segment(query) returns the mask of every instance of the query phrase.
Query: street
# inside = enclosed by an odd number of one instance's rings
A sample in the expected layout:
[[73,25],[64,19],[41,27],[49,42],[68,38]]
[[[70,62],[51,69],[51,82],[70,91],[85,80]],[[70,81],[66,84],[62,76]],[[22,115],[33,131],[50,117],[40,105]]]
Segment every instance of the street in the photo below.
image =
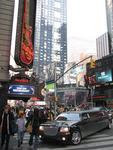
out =
[[17,137],[16,135],[12,137],[11,138],[10,142],[10,146],[9,150],[18,150],[16,149],[25,150],[38,150],[39,147],[39,150],[53,150],[51,149],[58,150],[76,150],[74,149],[81,150],[113,150],[113,126],[112,124],[112,129],[106,129],[95,134],[87,137],[88,138],[83,139],[80,145],[75,146],[73,145],[65,145],[58,143],[46,143],[46,144],[42,142],[39,144],[38,149],[36,144],[35,143],[34,147],[31,148],[28,144],[29,136],[27,133],[25,135],[23,144],[19,149],[17,146]]

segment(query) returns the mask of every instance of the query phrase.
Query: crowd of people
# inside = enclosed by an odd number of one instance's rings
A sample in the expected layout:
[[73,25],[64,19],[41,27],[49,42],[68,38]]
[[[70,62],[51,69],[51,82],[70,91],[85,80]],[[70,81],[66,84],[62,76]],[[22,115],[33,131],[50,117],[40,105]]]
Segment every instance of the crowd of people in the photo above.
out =
[[[26,108],[27,109],[20,107],[22,108],[17,107],[13,107],[11,108],[9,104],[7,104],[0,113],[0,128],[1,142],[0,149],[2,149],[5,145],[5,150],[8,150],[9,146],[10,137],[11,135],[14,136],[15,132],[17,135],[18,143],[17,147],[20,147],[23,143],[24,133],[28,131],[30,136],[29,135],[29,139],[28,143],[30,147],[31,146],[33,145],[33,140],[35,136],[35,142],[39,143],[38,142],[38,129],[40,124],[46,122],[48,120],[53,120],[54,118],[54,113],[51,112],[49,108],[37,108],[39,107],[32,108],[34,107]],[[31,125],[32,130],[29,132],[28,130],[29,125]]]

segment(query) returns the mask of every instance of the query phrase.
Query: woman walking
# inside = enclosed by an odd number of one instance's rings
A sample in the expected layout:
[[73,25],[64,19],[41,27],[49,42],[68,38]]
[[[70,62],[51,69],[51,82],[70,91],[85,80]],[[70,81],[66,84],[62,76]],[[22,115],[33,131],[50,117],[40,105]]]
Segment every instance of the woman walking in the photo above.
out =
[[18,137],[18,147],[20,147],[23,142],[24,135],[25,129],[25,122],[24,113],[20,113],[19,116],[19,118],[17,120],[17,127],[18,125],[17,129],[18,127],[18,133],[17,131]]

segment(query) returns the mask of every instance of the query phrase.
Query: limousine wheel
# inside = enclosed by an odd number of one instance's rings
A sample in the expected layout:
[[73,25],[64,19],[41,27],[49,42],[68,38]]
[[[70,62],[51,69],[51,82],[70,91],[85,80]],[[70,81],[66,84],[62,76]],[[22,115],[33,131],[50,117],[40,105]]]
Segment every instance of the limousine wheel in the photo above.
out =
[[79,130],[77,130],[73,132],[71,138],[71,143],[75,145],[79,144],[81,141],[81,134]]

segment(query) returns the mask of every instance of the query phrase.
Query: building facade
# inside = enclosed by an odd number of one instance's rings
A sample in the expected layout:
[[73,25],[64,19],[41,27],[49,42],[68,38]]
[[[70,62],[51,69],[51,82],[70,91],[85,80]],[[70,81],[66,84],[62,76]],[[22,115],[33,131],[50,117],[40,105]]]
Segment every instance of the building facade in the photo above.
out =
[[109,53],[113,53],[113,1],[111,0],[106,0],[106,10],[107,24],[108,33],[109,43],[110,44],[109,47],[110,45],[109,49]]
[[109,44],[108,37],[108,33],[104,33],[104,34],[97,38],[96,41],[97,57],[97,59],[101,59],[103,57],[110,54],[109,49]]
[[13,22],[14,6],[15,1],[13,0],[7,1],[9,0],[0,0],[0,110],[2,110],[2,109],[6,103],[8,98],[8,83],[10,79],[9,72],[10,53],[11,47],[12,30]]
[[14,0],[9,1],[5,0],[0,0],[0,81],[4,82],[9,81],[9,68],[10,54],[11,44],[12,30],[13,22],[14,6]]
[[34,60],[33,69],[37,76],[44,78],[43,77],[45,71],[46,74],[46,66],[54,62],[57,62],[57,67],[56,65],[57,71],[59,74],[63,73],[64,71],[65,64],[67,63],[67,0],[37,0],[36,13],[35,33],[34,48]]

